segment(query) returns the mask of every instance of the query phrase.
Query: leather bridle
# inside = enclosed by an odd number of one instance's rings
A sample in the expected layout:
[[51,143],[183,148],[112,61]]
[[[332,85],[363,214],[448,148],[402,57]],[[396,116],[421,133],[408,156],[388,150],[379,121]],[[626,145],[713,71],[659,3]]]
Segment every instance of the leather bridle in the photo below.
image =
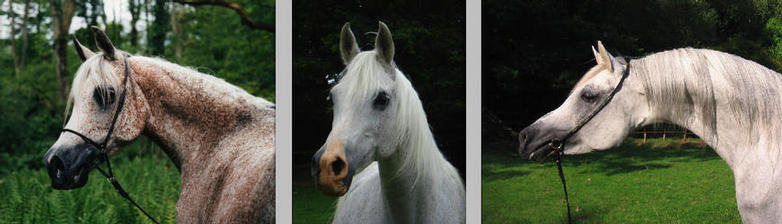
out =
[[[120,95],[118,101],[117,100],[118,105],[107,133],[102,142],[98,143],[86,136],[76,131],[65,128],[60,131],[74,134],[81,138],[85,142],[95,147],[98,151],[99,157],[91,166],[99,170],[101,174],[107,178],[107,179],[122,197],[126,199],[138,209],[146,215],[149,219],[155,223],[159,223],[155,219],[135,202],[121,186],[116,179],[113,173],[108,155],[108,143],[115,128],[119,116],[124,106],[128,89],[127,87],[128,79],[132,78],[130,68],[127,59],[127,54],[124,58],[124,79],[122,83],[123,91]],[[106,171],[100,168],[99,163],[106,161]]]
[[565,178],[563,173],[561,156],[564,155],[564,148],[565,142],[582,128],[590,121],[601,111],[605,108],[608,103],[612,100],[615,95],[622,87],[625,80],[629,75],[630,69],[630,63],[631,59],[626,60],[626,67],[619,82],[606,99],[591,113],[578,122],[577,125],[561,138],[555,137],[549,140],[546,144],[553,151],[546,156],[554,154],[556,155],[556,162],[558,170],[558,173],[562,183],[566,202],[568,219],[568,223],[572,223],[571,219],[570,208]]

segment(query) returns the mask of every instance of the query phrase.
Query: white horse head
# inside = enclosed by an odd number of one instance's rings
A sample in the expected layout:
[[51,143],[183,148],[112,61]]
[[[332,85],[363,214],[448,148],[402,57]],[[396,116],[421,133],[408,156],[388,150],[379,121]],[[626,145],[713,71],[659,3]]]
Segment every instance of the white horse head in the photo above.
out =
[[590,152],[596,150],[604,150],[620,144],[632,129],[643,123],[648,116],[649,107],[645,95],[644,86],[634,82],[624,82],[619,88],[609,103],[601,111],[599,105],[608,100],[622,78],[628,66],[628,62],[621,58],[616,58],[607,52],[602,43],[598,42],[598,50],[592,48],[597,64],[582,77],[571,91],[569,96],[561,106],[545,115],[521,131],[519,135],[520,146],[519,155],[523,158],[541,162],[554,153],[553,149],[547,145],[552,138],[563,138],[572,130],[576,129],[579,123],[596,110],[600,111],[579,130],[564,142],[564,154],[578,154]]
[[[102,53],[94,53],[83,45],[74,37],[73,42],[76,50],[83,62],[76,72],[68,98],[68,105],[66,109],[66,123],[65,128],[78,132],[96,143],[101,144],[108,132],[118,108],[120,95],[125,94],[124,105],[115,123],[116,128],[109,139],[105,139],[107,147],[112,154],[120,145],[131,141],[140,135],[144,127],[149,106],[142,92],[132,79],[132,74],[128,74],[128,80],[124,80],[128,54],[115,48],[105,33],[93,25],[92,30],[95,34],[97,46],[101,49]],[[62,132],[57,140],[49,149],[44,157],[50,176],[52,187],[56,189],[69,189],[82,187],[86,184],[89,172],[99,164],[98,152],[96,147],[75,134],[68,132]],[[68,115],[71,108],[70,119]]]
[[384,23],[380,22],[374,50],[361,52],[348,23],[343,26],[341,33],[340,48],[342,59],[346,66],[337,84],[331,89],[329,97],[333,103],[333,118],[332,129],[325,143],[313,158],[312,174],[315,178],[321,190],[327,195],[338,196],[344,195],[349,188],[353,174],[359,172],[373,161],[386,158],[396,151],[404,134],[402,127],[409,121],[405,121],[405,106],[410,94],[417,96],[410,88],[402,89],[398,87],[409,83],[393,62],[394,46],[390,31]]

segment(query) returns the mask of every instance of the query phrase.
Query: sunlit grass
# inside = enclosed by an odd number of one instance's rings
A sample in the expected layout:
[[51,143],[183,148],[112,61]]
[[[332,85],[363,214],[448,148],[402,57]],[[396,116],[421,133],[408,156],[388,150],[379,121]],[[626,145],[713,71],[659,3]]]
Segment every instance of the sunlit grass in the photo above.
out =
[[[597,152],[585,155],[564,157],[563,167],[567,180],[574,221],[589,223],[734,223],[740,222],[735,199],[733,176],[729,168],[712,149],[706,147],[695,138],[682,145],[679,139],[671,139],[664,142],[660,139],[651,139],[644,145],[638,140],[631,139],[622,146],[603,152]],[[555,164],[551,162],[539,164],[520,159],[515,154],[515,146],[510,146],[505,149],[484,149],[482,168],[482,223],[563,223],[567,219],[563,192]]]

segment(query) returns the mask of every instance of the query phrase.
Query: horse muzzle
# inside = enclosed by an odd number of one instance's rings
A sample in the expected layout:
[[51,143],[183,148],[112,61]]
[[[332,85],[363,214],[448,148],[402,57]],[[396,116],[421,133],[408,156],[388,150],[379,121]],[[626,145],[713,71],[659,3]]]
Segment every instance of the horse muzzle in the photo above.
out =
[[311,173],[320,191],[324,194],[329,196],[338,197],[346,194],[350,186],[353,175],[353,171],[349,165],[345,155],[345,151],[344,147],[323,147],[312,157]]
[[[550,140],[556,137],[545,137],[547,136],[537,137],[538,133],[535,128],[527,127],[519,133],[519,145],[518,152],[519,156],[523,159],[527,159],[538,163],[542,163],[546,161],[549,157],[557,153],[556,149],[550,145]],[[560,145],[565,143],[559,142]]]
[[70,148],[50,148],[44,157],[51,183],[53,189],[73,189],[82,187],[88,182],[89,173],[94,167],[98,158],[97,149],[89,144],[83,143]]

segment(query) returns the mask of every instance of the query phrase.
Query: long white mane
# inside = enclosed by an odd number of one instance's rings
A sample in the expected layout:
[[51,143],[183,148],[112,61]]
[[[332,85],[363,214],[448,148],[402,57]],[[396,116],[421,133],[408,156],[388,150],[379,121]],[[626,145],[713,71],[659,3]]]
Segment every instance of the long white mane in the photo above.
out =
[[[756,142],[761,135],[778,137],[782,135],[782,118],[778,115],[782,108],[782,75],[756,63],[731,54],[705,49],[681,48],[658,53],[632,61],[631,73],[639,77],[644,86],[651,108],[659,108],[655,113],[668,117],[680,117],[701,120],[706,137],[719,138],[717,131],[717,120],[728,118],[742,124],[748,134],[744,141],[749,144]],[[717,91],[730,98],[723,101],[728,103],[728,110],[717,111]]]
[[[392,95],[399,102],[393,114],[393,123],[392,134],[396,139],[400,151],[404,152],[406,158],[401,163],[400,169],[394,172],[396,177],[405,173],[414,172],[416,176],[416,182],[424,175],[444,175],[448,178],[460,178],[454,168],[444,158],[438,148],[428,123],[424,109],[417,93],[410,82],[401,71],[394,66],[393,72],[394,78],[394,89]],[[378,56],[375,51],[366,51],[355,56],[340,82],[349,89],[347,97],[351,102],[359,102],[368,99],[375,95],[382,81],[375,72],[388,68],[377,61]],[[412,189],[416,186],[413,183]]]

